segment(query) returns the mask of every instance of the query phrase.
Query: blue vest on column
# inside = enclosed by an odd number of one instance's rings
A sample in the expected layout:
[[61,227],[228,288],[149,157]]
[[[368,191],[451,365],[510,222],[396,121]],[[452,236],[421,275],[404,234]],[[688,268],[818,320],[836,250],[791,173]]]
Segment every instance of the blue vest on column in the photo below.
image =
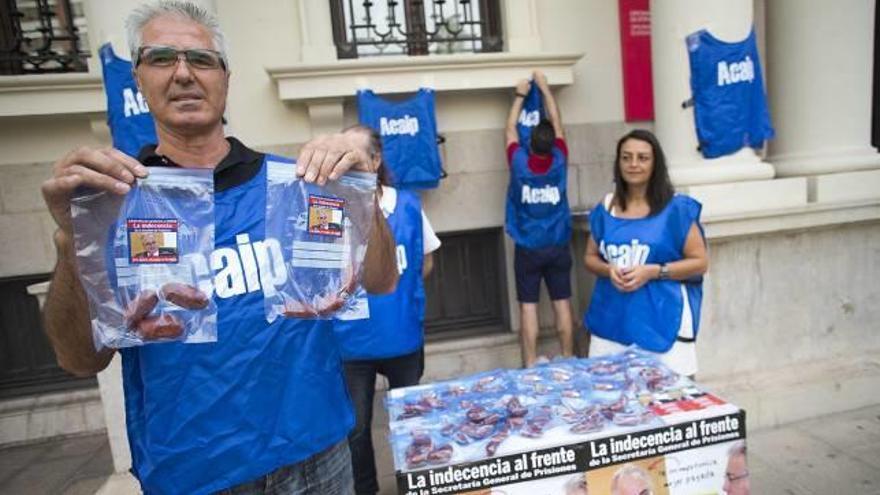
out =
[[744,41],[732,43],[720,41],[704,29],[688,36],[686,40],[689,56],[691,74],[690,81],[694,104],[695,125],[701,153],[707,158],[713,158],[733,153],[746,146],[757,148],[774,135],[767,106],[754,29]]
[[[625,345],[636,344],[645,349],[656,352],[666,352],[672,347],[680,328],[683,303],[680,280],[652,280],[636,291],[627,293],[616,290],[608,277],[598,277],[589,307],[584,316],[584,326],[593,334]],[[611,216],[600,202],[590,213],[591,235],[599,247],[600,253],[605,261],[621,266],[668,263],[682,259],[684,244],[691,226],[696,222],[702,233],[699,221],[701,204],[686,195],[675,195],[662,211],[652,216],[638,219],[625,219]],[[702,292],[702,276],[685,284],[693,320],[695,337],[699,327]]]
[[[215,249],[204,268],[213,270],[214,299],[218,307],[218,342],[206,344],[167,343],[122,349],[127,427],[132,454],[133,471],[145,493],[209,494],[253,479],[286,465],[299,462],[345,439],[354,421],[331,321],[278,318],[270,325],[265,319],[263,286],[285,272],[270,267],[283,264],[278,240],[264,239],[266,202],[266,161],[285,161],[268,155],[259,174],[248,182],[215,195]],[[269,253],[268,263],[258,263],[257,252]]]
[[528,150],[520,146],[514,153],[510,166],[510,181],[507,196],[505,229],[517,245],[530,249],[569,244],[571,236],[571,217],[567,197],[567,165],[565,156],[559,148],[554,146],[552,151],[553,161],[548,173],[541,175],[533,174],[528,167]]
[[545,116],[542,94],[536,83],[531,81],[529,89],[524,99],[522,109],[517,120],[517,130],[520,145],[524,148],[529,149],[531,132]]
[[423,325],[425,302],[425,293],[422,279],[423,247],[422,216],[419,196],[411,191],[398,190],[397,203],[394,211],[387,219],[397,246],[397,255],[400,278],[396,289],[393,293],[385,295],[367,295],[370,319],[348,320],[334,320],[334,328],[344,361],[391,358],[415,352],[423,346]]
[[441,174],[441,167],[437,141],[437,129],[435,113],[434,91],[423,87],[411,98],[401,101],[390,101],[377,96],[370,90],[360,90],[357,94],[359,122],[377,130],[382,138],[384,160],[390,170],[394,187],[401,188],[437,188]]
[[107,122],[110,129],[114,148],[118,149],[135,158],[143,146],[157,143],[155,125],[145,100],[136,85],[132,72],[132,63],[116,56],[110,44],[106,43],[100,48],[99,53],[102,65],[104,84],[107,100]]

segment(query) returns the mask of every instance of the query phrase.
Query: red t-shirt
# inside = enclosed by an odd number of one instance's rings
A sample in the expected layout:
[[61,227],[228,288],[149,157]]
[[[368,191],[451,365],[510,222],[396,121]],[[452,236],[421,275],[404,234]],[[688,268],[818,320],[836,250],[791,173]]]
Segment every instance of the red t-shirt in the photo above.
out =
[[[552,165],[552,155],[537,155],[529,152],[528,161],[528,166],[531,172],[538,175],[546,174]],[[508,165],[510,165],[512,161],[515,152],[520,148],[520,143],[513,142],[508,145],[507,151]],[[556,138],[554,142],[554,146],[558,147],[564,156],[568,159],[568,152],[566,142],[561,138]]]

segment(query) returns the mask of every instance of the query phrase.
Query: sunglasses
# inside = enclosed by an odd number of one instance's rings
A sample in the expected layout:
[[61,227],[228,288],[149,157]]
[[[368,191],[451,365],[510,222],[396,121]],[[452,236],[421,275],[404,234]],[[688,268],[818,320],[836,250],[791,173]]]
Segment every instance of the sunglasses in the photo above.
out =
[[138,49],[135,67],[139,66],[142,63],[154,67],[168,67],[176,65],[182,56],[189,66],[196,69],[212,70],[219,69],[226,70],[226,63],[220,52],[214,50],[204,49],[183,49],[179,50],[173,47],[161,46],[143,46]]

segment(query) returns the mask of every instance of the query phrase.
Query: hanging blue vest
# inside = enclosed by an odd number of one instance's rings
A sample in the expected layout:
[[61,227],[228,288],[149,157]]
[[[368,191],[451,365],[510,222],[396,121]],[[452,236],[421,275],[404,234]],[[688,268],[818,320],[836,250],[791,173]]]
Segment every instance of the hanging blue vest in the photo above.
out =
[[[608,277],[598,277],[589,307],[584,316],[584,325],[594,335],[626,345],[636,344],[645,349],[656,352],[666,352],[671,348],[680,329],[683,303],[680,280],[652,280],[634,292],[624,293],[615,288]],[[599,247],[601,255],[605,261],[621,266],[668,263],[682,259],[684,246],[690,228],[696,222],[702,233],[702,227],[699,222],[701,204],[686,195],[675,195],[661,212],[645,218],[628,219],[612,217],[601,203],[590,212],[591,235]],[[684,283],[694,323],[694,337],[698,332],[702,294],[702,278]]]
[[571,217],[567,197],[567,168],[566,157],[558,147],[554,146],[552,151],[553,161],[547,173],[540,175],[532,173],[528,166],[528,150],[520,146],[514,153],[510,166],[510,178],[506,206],[506,230],[517,245],[530,249],[535,249],[568,244],[571,238]]
[[690,81],[694,104],[695,125],[701,153],[707,158],[713,158],[733,153],[746,146],[755,148],[760,147],[775,134],[770,122],[754,30],[741,42],[730,43],[719,40],[704,29],[688,36],[686,40],[689,56],[691,74]]
[[214,270],[214,299],[218,307],[218,342],[207,344],[167,343],[121,350],[128,434],[134,471],[145,493],[208,494],[248,481],[279,468],[305,459],[343,440],[355,421],[341,370],[341,361],[330,320],[307,320],[280,318],[268,325],[265,317],[262,285],[287,274],[271,267],[283,266],[279,241],[265,238],[266,162],[286,160],[267,156],[259,174],[244,184],[215,194],[215,249],[204,268]]
[[434,91],[426,88],[420,88],[414,97],[401,101],[388,101],[376,95],[370,90],[359,90],[357,95],[359,118],[360,123],[377,130],[381,136],[383,148],[383,157],[390,170],[394,188],[436,188],[442,172],[437,142],[437,129],[435,113]]
[[109,42],[100,47],[99,54],[102,64],[104,84],[107,100],[107,122],[110,130],[114,148],[118,149],[135,158],[143,146],[157,143],[155,125],[145,100],[137,87],[132,72],[132,62],[119,58],[114,52]]
[[400,278],[396,289],[393,293],[385,295],[367,295],[370,319],[348,320],[334,320],[334,327],[344,361],[392,358],[415,352],[423,346],[423,325],[425,302],[425,293],[422,278],[423,246],[422,216],[419,196],[413,192],[398,190],[397,203],[394,211],[387,219],[395,240]]
[[524,149],[529,149],[531,132],[545,116],[542,94],[536,83],[531,81],[529,89],[524,99],[521,112],[517,120],[517,130],[520,144]]

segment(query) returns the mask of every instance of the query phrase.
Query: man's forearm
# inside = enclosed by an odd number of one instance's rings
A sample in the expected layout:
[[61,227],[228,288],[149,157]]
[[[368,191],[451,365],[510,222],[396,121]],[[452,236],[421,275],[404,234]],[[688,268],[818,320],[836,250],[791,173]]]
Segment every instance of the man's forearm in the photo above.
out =
[[563,138],[563,129],[558,107],[554,97],[548,86],[542,86],[541,88],[546,112],[551,123],[558,138]]
[[72,240],[69,235],[59,231],[55,236],[55,242],[58,252],[58,261],[49,288],[43,314],[44,318],[44,326],[60,366],[71,373],[81,376],[93,375],[105,368],[112,357],[114,350],[110,349],[96,351],[92,336],[88,302],[83,288],[77,274]]
[[505,130],[506,136],[509,142],[513,136],[514,140],[517,135],[516,126],[523,104],[525,98],[515,95],[507,120]]

